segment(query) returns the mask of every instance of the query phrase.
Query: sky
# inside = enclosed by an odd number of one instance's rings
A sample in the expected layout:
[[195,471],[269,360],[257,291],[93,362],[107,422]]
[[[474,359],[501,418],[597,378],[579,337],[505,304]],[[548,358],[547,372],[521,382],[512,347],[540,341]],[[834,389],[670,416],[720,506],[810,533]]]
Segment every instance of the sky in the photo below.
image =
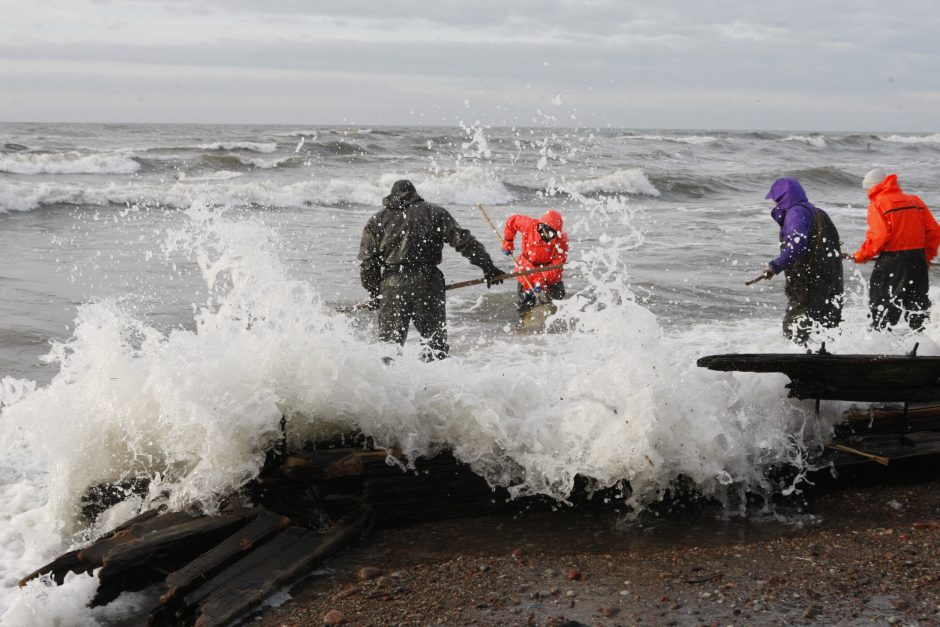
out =
[[518,126],[933,132],[940,130],[940,5],[933,0],[793,2],[656,0],[295,0],[0,0],[0,121],[412,125],[451,125],[460,122]]

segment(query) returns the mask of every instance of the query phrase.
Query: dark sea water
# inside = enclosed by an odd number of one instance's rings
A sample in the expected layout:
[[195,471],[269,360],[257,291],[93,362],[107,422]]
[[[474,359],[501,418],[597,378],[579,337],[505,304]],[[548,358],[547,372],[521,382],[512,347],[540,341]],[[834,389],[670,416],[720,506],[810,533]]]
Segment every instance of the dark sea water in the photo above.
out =
[[[830,212],[848,251],[864,239],[867,200],[860,179],[874,165],[898,172],[904,189],[940,206],[940,135],[461,127],[387,128],[0,124],[0,512],[0,559],[5,565],[0,610],[23,611],[24,597],[12,588],[17,578],[90,531],[74,514],[78,496],[90,483],[142,476],[153,478],[153,495],[123,503],[97,522],[103,528],[162,498],[175,507],[197,500],[206,504],[254,477],[284,415],[294,442],[356,427],[416,457],[448,446],[488,480],[516,491],[565,498],[579,473],[606,487],[629,481],[635,508],[655,500],[681,475],[703,492],[732,503],[734,492],[770,490],[762,475],[768,464],[800,464],[825,440],[842,407],[825,405],[819,421],[808,405],[787,398],[782,375],[718,374],[696,368],[695,359],[709,353],[798,350],[782,338],[783,278],[744,287],[777,253],[777,230],[764,195],[778,176],[799,178],[813,203]],[[425,199],[444,206],[509,268],[477,204],[499,224],[511,213],[539,215],[550,207],[562,212],[571,243],[567,298],[558,312],[570,331],[551,335],[516,336],[513,286],[464,288],[447,294],[452,360],[421,364],[414,336],[400,355],[375,341],[371,313],[341,314],[364,297],[355,260],[363,224],[399,178],[410,178]],[[830,352],[907,352],[920,341],[919,354],[939,354],[940,323],[932,319],[924,335],[870,333],[865,318],[869,267],[847,264],[845,324],[824,338]],[[51,617],[81,615],[91,589],[87,579],[72,581],[47,600]],[[449,282],[478,277],[479,271],[449,249],[442,267]],[[379,357],[395,355],[393,366],[385,367]]]

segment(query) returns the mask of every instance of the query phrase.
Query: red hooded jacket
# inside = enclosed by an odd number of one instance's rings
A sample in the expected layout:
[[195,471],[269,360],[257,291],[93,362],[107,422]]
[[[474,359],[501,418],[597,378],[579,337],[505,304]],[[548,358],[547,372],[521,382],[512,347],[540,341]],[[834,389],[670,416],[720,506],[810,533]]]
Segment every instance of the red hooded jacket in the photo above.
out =
[[[514,251],[514,241],[517,233],[521,233],[521,249],[514,272],[543,266],[564,264],[567,260],[568,246],[568,236],[562,231],[563,219],[560,213],[554,210],[549,210],[537,220],[524,215],[514,214],[507,219],[504,230],[502,251]],[[563,269],[544,272],[518,277],[519,283],[525,288],[539,284],[542,288],[563,281]],[[549,242],[544,242],[537,229],[538,223],[543,223],[557,232],[558,236]]]
[[904,193],[898,184],[896,174],[890,174],[881,182],[869,189],[868,228],[865,241],[854,255],[855,263],[865,263],[883,252],[923,249],[928,263],[936,256],[940,242],[940,227],[923,201],[917,196]]

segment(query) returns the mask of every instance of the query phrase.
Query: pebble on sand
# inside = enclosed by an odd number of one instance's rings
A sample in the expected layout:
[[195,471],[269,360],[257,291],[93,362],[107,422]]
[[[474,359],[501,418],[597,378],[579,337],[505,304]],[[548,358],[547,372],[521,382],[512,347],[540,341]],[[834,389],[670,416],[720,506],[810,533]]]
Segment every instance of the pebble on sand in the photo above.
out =
[[383,573],[382,569],[376,567],[366,566],[359,569],[356,574],[358,580],[363,581],[374,579]]
[[323,624],[331,626],[346,624],[347,620],[344,614],[338,610],[332,609],[324,614],[323,619]]

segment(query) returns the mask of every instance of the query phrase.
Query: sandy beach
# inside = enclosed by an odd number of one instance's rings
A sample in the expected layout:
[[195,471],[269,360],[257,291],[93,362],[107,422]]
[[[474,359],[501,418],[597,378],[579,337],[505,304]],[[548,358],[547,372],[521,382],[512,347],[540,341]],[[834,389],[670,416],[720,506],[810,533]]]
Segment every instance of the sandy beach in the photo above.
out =
[[787,625],[861,625],[866,624],[940,625],[940,480],[935,470],[916,483],[855,483],[811,495],[798,506],[786,505],[761,522],[719,519],[713,509],[668,513],[631,526],[610,513],[566,511],[533,513],[428,523],[405,528],[377,530],[327,563],[327,568],[292,588],[290,600],[245,622],[271,627],[330,624],[369,625]]

